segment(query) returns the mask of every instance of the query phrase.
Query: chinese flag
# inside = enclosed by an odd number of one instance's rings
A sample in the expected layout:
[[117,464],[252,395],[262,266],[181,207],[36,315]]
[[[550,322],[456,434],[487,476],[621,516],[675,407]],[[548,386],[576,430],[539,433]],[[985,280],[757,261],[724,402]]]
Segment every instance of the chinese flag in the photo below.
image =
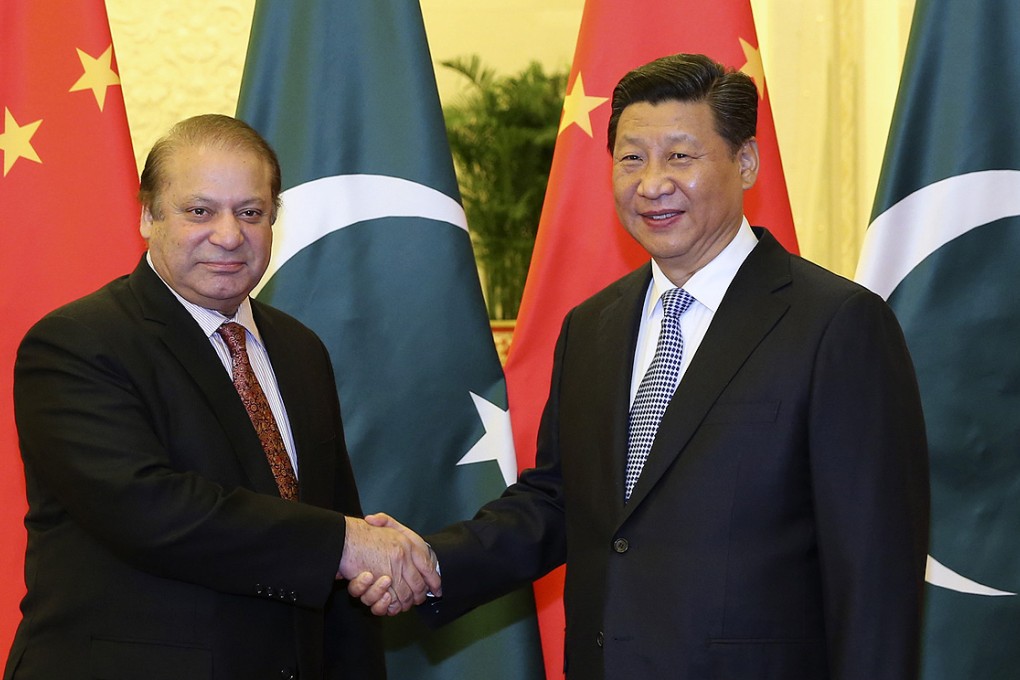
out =
[[[569,309],[650,258],[617,223],[611,187],[611,164],[606,135],[612,89],[625,72],[659,57],[681,52],[706,54],[722,64],[744,71],[756,81],[760,95],[757,131],[762,167],[755,187],[745,194],[745,211],[751,224],[767,227],[787,249],[797,253],[796,239],[749,0],[635,0],[625,3],[608,0],[586,0],[537,238],[506,370],[515,444],[520,469],[533,466],[538,422],[548,393],[554,345],[563,317]],[[562,678],[563,616],[561,600],[563,569],[535,584],[548,678]]]
[[25,492],[13,415],[12,384],[16,348],[29,327],[45,313],[98,287],[133,267],[144,247],[137,230],[139,211],[135,198],[138,181],[104,0],[6,0],[0,4],[0,262],[0,434],[0,638],[0,654],[6,655],[19,619],[18,604],[25,590],[23,573]]

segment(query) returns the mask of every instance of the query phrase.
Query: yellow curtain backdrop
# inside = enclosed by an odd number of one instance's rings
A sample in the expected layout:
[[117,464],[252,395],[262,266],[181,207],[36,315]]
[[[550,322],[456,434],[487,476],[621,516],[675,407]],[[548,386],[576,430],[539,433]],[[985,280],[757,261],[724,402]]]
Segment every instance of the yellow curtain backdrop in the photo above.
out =
[[[901,68],[914,0],[751,0],[802,254],[841,274],[852,276],[870,213]],[[233,113],[241,77],[254,0],[107,0],[134,146],[139,166],[153,141],[175,121],[191,115],[208,112]],[[421,0],[434,62],[473,53],[501,72],[514,72],[535,59],[548,68],[568,67],[585,0]],[[460,92],[458,78],[440,67],[437,74],[442,99],[449,102]]]

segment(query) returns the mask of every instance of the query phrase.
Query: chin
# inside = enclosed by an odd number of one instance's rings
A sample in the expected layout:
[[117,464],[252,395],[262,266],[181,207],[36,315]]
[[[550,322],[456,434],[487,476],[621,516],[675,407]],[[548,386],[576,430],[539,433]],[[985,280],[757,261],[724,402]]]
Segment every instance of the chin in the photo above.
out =
[[690,244],[685,243],[678,239],[664,235],[658,238],[647,238],[639,241],[643,248],[652,256],[658,258],[667,258],[685,255],[690,249]]

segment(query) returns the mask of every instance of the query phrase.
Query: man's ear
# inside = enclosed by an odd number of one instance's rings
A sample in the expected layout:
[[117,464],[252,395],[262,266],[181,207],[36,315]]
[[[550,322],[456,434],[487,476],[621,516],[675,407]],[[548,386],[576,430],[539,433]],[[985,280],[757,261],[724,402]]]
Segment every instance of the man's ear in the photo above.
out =
[[143,205],[141,213],[139,229],[142,238],[148,241],[150,236],[153,221],[153,217],[149,208]]
[[739,163],[743,186],[745,190],[750,189],[755,183],[758,175],[760,162],[758,144],[756,138],[752,137],[743,143],[737,153],[737,157]]

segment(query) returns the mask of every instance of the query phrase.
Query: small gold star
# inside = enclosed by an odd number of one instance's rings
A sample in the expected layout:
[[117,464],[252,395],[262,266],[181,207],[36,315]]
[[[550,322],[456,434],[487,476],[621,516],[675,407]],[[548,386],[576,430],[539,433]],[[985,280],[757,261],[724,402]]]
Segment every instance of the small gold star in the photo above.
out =
[[3,151],[3,173],[5,177],[18,158],[25,158],[41,164],[40,158],[31,144],[31,139],[43,120],[41,119],[20,127],[10,111],[5,106],[4,129],[0,136],[0,151]]
[[76,49],[84,71],[84,73],[70,89],[69,92],[91,89],[95,97],[100,110],[103,110],[107,88],[113,85],[119,85],[120,81],[117,73],[113,71],[111,66],[112,58],[112,43],[98,58],[94,58],[80,49]]
[[761,59],[760,50],[754,47],[741,38],[738,38],[747,61],[739,70],[752,78],[755,82],[759,93],[759,97],[763,99],[765,92],[765,82],[763,64]]
[[593,137],[590,112],[609,99],[604,97],[587,96],[584,90],[582,75],[579,71],[571,92],[567,94],[564,100],[563,113],[558,133],[561,133],[572,124],[577,124],[589,137]]

